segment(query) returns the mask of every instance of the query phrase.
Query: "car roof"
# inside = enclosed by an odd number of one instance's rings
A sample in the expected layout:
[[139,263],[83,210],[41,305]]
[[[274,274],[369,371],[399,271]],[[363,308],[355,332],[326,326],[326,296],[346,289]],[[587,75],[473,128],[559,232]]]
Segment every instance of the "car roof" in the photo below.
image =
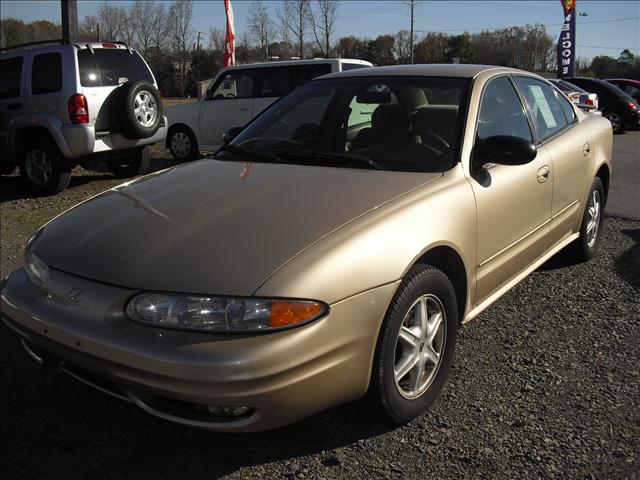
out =
[[622,78],[608,78],[610,79],[606,79],[606,81],[616,81],[624,83],[629,83],[635,85],[640,84],[640,81],[638,80]]
[[300,59],[296,60],[274,61],[270,62],[243,64],[224,67],[222,69],[238,69],[257,68],[278,67],[302,65],[310,65],[326,63],[339,63],[337,62],[358,64],[367,66],[371,66],[371,62],[356,59],[338,58],[329,58],[325,59],[308,59],[304,60]]
[[474,78],[483,72],[493,70],[497,73],[509,73],[530,74],[530,72],[506,67],[493,66],[487,65],[463,64],[419,64],[415,65],[408,65],[386,66],[360,69],[334,73],[320,77],[321,79],[345,77],[380,76],[378,75],[391,76],[428,76],[445,77]]

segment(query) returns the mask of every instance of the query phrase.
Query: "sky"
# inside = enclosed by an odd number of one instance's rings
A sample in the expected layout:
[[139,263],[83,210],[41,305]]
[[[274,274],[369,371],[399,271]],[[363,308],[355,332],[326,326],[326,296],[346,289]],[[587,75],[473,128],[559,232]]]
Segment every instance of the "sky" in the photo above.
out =
[[[546,26],[549,34],[558,39],[563,18],[563,12],[560,0],[529,1],[525,0],[481,1],[424,0],[420,2],[415,13],[415,28],[419,36],[431,31],[452,34],[470,33],[517,25],[540,23]],[[577,11],[588,15],[577,17],[577,45],[576,56],[591,58],[597,55],[606,55],[617,57],[625,47],[636,55],[640,55],[640,0],[604,1],[577,0]],[[351,35],[373,39],[380,34],[392,34],[402,29],[410,29],[409,8],[401,1],[342,0],[339,5],[336,38]],[[27,21],[44,19],[60,23],[60,3],[56,0],[3,0],[0,4],[0,18],[12,17]],[[224,29],[225,21],[223,0],[194,0],[193,30],[207,33],[211,27]],[[247,0],[232,0],[235,16],[236,37],[240,36],[246,31],[247,18],[251,3]],[[78,19],[94,14],[101,2],[90,0],[78,0]],[[280,7],[281,1],[263,1],[272,12],[275,20],[275,10]],[[109,0],[108,3],[129,6],[132,2],[124,0]]]

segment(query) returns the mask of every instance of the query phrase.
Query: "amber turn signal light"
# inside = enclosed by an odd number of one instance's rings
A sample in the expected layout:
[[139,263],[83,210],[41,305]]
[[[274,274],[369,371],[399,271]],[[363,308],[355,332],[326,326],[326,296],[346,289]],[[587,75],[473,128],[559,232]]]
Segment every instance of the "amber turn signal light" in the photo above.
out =
[[271,327],[280,327],[292,325],[303,322],[316,317],[324,310],[324,306],[320,303],[305,301],[274,300],[272,303],[269,323]]

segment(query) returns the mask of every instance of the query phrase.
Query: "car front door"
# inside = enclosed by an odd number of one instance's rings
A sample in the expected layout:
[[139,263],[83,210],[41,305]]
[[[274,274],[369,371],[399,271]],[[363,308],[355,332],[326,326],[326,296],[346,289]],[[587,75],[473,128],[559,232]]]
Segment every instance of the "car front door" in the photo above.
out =
[[586,122],[578,122],[573,108],[569,101],[557,94],[555,90],[545,82],[531,77],[517,76],[516,81],[524,96],[533,120],[539,143],[544,146],[551,158],[554,174],[550,229],[550,239],[553,244],[576,231],[579,226],[582,210],[581,201],[590,185],[594,164],[591,145],[592,131]]
[[[538,150],[536,158],[527,164],[514,166],[488,164],[483,167],[476,167],[472,172],[470,180],[476,198],[477,218],[477,234],[476,303],[480,303],[507,283],[546,251],[549,246],[548,238],[553,186],[553,173],[550,157],[543,146]],[[476,130],[476,144],[489,137],[500,135],[515,136],[533,142],[534,137],[522,102],[509,75],[490,79],[482,92]]]
[[207,94],[206,98],[200,103],[199,126],[200,133],[199,142],[203,150],[213,150],[219,148],[222,144],[222,136],[229,128],[246,125],[252,118],[254,95],[254,83],[255,69],[238,69],[225,72],[216,82]]

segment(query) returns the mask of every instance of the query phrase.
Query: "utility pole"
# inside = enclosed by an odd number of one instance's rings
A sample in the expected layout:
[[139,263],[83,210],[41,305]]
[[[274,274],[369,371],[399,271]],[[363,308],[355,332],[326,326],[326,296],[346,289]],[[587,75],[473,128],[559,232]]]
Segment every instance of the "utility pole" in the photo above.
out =
[[79,35],[78,32],[77,1],[78,0],[60,0],[61,8],[62,38],[64,41],[71,42],[77,42]]
[[197,31],[197,46],[196,48],[198,52],[200,49],[200,38],[203,33],[205,32]]
[[411,64],[414,64],[414,26],[415,10],[419,3],[417,0],[406,0],[405,3],[409,6],[410,10],[410,58]]

